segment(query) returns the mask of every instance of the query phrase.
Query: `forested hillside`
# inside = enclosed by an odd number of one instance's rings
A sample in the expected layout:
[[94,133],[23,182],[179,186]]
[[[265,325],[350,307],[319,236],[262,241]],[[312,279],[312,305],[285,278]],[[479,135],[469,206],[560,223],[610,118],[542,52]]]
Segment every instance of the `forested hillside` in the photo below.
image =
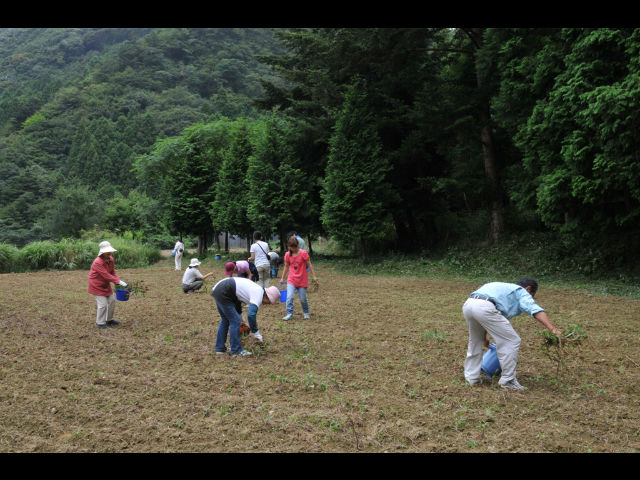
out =
[[[268,68],[258,63],[255,56],[283,51],[269,30],[249,29],[0,29],[0,241],[21,245],[34,240],[77,235],[79,231],[105,222],[105,209],[119,197],[126,197],[138,183],[131,169],[136,156],[147,151],[157,139],[176,135],[192,123],[205,121],[216,115],[254,115],[251,99],[261,94],[260,78],[269,76]],[[155,233],[162,234],[166,230],[157,211],[163,207],[150,198],[144,215],[157,218]]]
[[256,227],[265,233],[283,233],[294,228],[313,238],[323,234],[366,259],[367,254],[392,251],[417,252],[454,247],[498,246],[515,242],[522,249],[541,248],[562,268],[570,267],[586,273],[614,268],[633,270],[640,255],[636,240],[640,232],[640,174],[638,126],[640,122],[640,29],[372,28],[319,28],[270,31],[265,29],[0,29],[0,242],[22,245],[34,240],[73,237],[91,226],[134,233],[143,241],[159,245],[180,233],[198,239],[200,248],[207,246],[216,230],[247,236]]

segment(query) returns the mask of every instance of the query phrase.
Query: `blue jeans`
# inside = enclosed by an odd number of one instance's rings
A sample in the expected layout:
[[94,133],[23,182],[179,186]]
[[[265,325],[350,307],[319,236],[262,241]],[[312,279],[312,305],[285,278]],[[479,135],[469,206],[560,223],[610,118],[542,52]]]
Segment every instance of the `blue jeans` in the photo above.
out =
[[226,351],[225,345],[227,334],[229,334],[230,349],[233,354],[239,353],[242,349],[240,337],[239,327],[242,319],[240,314],[236,310],[234,305],[227,305],[216,302],[216,305],[221,318],[217,333],[215,347],[215,352],[222,352]]
[[297,291],[300,302],[302,307],[303,313],[309,313],[309,308],[307,298],[307,291],[306,287],[296,287],[293,285],[287,283],[287,289],[286,312],[288,314],[293,314],[294,310],[294,293]]

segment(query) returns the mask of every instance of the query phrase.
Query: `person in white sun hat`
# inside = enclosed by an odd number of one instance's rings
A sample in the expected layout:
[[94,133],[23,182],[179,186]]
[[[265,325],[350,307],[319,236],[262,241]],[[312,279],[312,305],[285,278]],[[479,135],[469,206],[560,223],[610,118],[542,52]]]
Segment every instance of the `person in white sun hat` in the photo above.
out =
[[116,251],[108,241],[104,241],[99,244],[99,252],[97,257],[92,263],[88,277],[88,293],[95,297],[97,304],[97,309],[96,324],[98,328],[103,329],[120,323],[113,319],[115,307],[115,298],[110,282],[121,286],[126,287],[127,283],[123,281],[116,275],[115,270],[114,261],[111,255]]
[[213,276],[213,272],[210,272],[204,275],[196,268],[201,264],[197,258],[192,258],[189,265],[184,274],[182,280],[182,288],[184,293],[194,293],[201,288],[206,278]]
[[[250,333],[258,342],[263,343],[263,338],[258,329],[257,314],[259,306],[263,304],[272,304],[279,303],[280,294],[278,288],[273,286],[264,289],[250,279],[239,277],[228,277],[218,282],[213,288],[211,294],[215,301],[221,319],[218,328],[214,350],[216,354],[229,353],[234,356],[247,356],[252,354],[242,348],[240,337],[240,330],[242,303],[248,304],[248,320],[250,328]],[[230,350],[225,347],[227,335],[229,336]]]

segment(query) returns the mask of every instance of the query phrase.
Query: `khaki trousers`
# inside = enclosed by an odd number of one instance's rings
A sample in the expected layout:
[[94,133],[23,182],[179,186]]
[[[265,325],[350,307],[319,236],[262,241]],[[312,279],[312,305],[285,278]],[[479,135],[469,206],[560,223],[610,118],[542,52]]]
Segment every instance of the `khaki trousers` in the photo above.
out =
[[489,333],[496,343],[496,349],[502,372],[499,384],[504,384],[516,378],[516,369],[521,339],[510,323],[492,303],[486,300],[468,298],[463,307],[463,313],[468,326],[469,334],[468,350],[464,364],[464,371],[465,379],[472,383],[477,382],[481,377],[481,369],[483,353],[483,343],[485,331]]
[[113,318],[115,307],[115,295],[111,294],[110,296],[94,296],[97,302],[97,308],[96,325],[106,325],[107,322],[113,320]]
[[257,284],[266,289],[270,286],[270,264],[263,264],[265,265],[256,266],[259,275],[259,279],[257,282]]

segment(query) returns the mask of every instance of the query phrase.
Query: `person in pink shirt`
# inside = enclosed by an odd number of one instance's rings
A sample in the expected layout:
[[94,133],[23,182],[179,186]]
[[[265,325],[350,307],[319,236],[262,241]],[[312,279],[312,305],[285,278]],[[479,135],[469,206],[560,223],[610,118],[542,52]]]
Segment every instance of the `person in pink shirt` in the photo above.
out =
[[115,297],[110,283],[114,283],[126,287],[127,283],[123,281],[116,275],[112,253],[118,251],[113,248],[109,242],[105,241],[99,244],[99,252],[98,256],[92,263],[88,277],[88,293],[96,297],[97,309],[96,323],[98,328],[103,329],[110,325],[116,325],[120,323],[113,318],[115,307]]
[[308,268],[313,277],[313,281],[317,283],[317,279],[307,251],[299,248],[299,244],[296,236],[290,236],[288,240],[289,250],[285,253],[283,273],[280,284],[284,284],[286,277],[287,289],[286,314],[283,320],[290,320],[294,312],[294,295],[297,291],[300,301],[304,319],[310,319],[309,308],[306,292],[308,287]]

